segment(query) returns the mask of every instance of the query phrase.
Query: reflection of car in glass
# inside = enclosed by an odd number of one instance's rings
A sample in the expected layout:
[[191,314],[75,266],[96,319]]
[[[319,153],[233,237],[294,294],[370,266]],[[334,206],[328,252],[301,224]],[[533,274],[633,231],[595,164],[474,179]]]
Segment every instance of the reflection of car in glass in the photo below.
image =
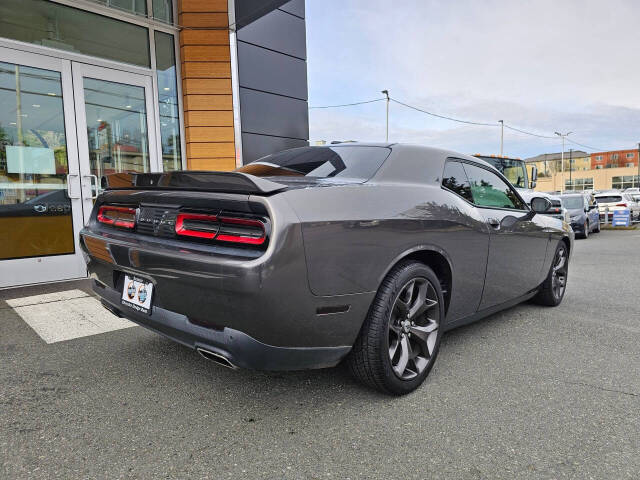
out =
[[560,196],[563,207],[568,211],[572,228],[577,235],[583,238],[588,238],[589,233],[593,232],[597,233],[600,232],[600,220],[597,203],[593,199],[591,204],[587,195],[579,194],[565,194]]
[[521,159],[492,155],[485,155],[475,154],[474,156],[483,160],[489,163],[499,171],[518,189],[521,194],[525,191],[535,188],[537,181],[537,168],[534,164],[532,167],[532,179],[529,178],[525,162]]
[[[367,384],[391,394],[405,394],[420,385],[435,362],[442,333],[533,297],[544,305],[558,306],[564,295],[574,232],[564,223],[537,213],[549,208],[548,199],[534,198],[534,212],[499,172],[482,160],[442,150],[409,145],[345,144],[298,148],[270,155],[231,172],[180,172],[145,174],[119,174],[119,186],[111,185],[98,197],[88,225],[81,233],[81,242],[94,283],[94,290],[109,310],[192,348],[222,365],[269,370],[290,370],[330,367],[346,359],[354,375]],[[148,315],[127,305],[127,276],[145,283],[151,308]]]
[[39,195],[24,202],[4,205],[0,205],[0,217],[5,216],[20,217],[60,215],[69,215],[71,212],[71,204],[66,194],[66,190],[61,189],[47,192]]
[[631,194],[617,191],[612,191],[608,192],[601,192],[595,195],[596,200],[598,204],[600,217],[603,222],[607,216],[606,222],[611,223],[613,216],[613,212],[623,210],[629,210],[632,222],[640,220],[640,204],[636,202]]

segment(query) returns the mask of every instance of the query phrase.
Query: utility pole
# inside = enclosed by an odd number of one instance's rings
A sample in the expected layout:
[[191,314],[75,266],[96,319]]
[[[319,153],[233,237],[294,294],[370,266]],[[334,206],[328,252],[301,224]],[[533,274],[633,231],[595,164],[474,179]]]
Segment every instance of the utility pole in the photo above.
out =
[[386,95],[386,141],[388,144],[389,138],[389,107],[390,99],[388,90],[383,90],[380,92]]
[[500,123],[501,123],[501,132],[500,151],[500,155],[502,158],[503,154],[503,148],[504,130],[504,121],[502,120],[497,121]]
[[570,176],[569,181],[570,179],[570,184],[573,191],[572,174],[572,155],[573,149],[570,149],[569,151],[570,155],[569,172]]
[[555,134],[561,137],[562,139],[562,144],[561,165],[561,173],[562,171],[561,179],[562,177],[561,186],[561,193],[564,193],[564,160],[565,142],[565,138],[573,132],[567,132],[566,134],[562,134],[556,131]]

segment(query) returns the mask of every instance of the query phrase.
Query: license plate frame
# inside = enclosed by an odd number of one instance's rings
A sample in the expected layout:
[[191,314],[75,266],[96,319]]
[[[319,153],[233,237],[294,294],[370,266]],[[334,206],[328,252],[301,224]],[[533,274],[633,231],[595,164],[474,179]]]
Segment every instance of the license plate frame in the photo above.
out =
[[153,283],[145,279],[135,276],[126,275],[125,273],[121,298],[121,304],[136,311],[147,315],[151,313],[152,309]]

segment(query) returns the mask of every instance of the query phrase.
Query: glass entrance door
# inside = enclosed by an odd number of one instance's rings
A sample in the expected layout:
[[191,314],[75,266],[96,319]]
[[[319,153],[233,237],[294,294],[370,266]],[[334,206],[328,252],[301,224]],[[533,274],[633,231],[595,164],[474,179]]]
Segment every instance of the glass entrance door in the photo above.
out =
[[74,94],[77,117],[78,139],[85,219],[88,220],[94,200],[100,190],[101,176],[124,172],[157,172],[162,170],[158,161],[155,125],[153,111],[151,77],[83,64],[73,63]]
[[70,62],[49,57],[0,48],[0,287],[83,277],[86,271],[78,243],[78,234],[83,218],[80,187]]

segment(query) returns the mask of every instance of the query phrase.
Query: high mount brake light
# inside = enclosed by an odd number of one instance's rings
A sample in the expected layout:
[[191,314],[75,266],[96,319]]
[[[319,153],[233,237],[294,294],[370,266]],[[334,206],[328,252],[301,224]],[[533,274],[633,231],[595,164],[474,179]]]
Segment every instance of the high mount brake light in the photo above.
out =
[[175,231],[177,235],[208,239],[219,241],[251,245],[262,245],[266,240],[266,234],[264,224],[259,220],[235,217],[190,213],[179,213],[176,218]]
[[104,205],[99,208],[97,218],[98,222],[105,224],[123,228],[132,229],[135,227],[136,217],[136,209],[131,207],[125,207],[109,205]]

